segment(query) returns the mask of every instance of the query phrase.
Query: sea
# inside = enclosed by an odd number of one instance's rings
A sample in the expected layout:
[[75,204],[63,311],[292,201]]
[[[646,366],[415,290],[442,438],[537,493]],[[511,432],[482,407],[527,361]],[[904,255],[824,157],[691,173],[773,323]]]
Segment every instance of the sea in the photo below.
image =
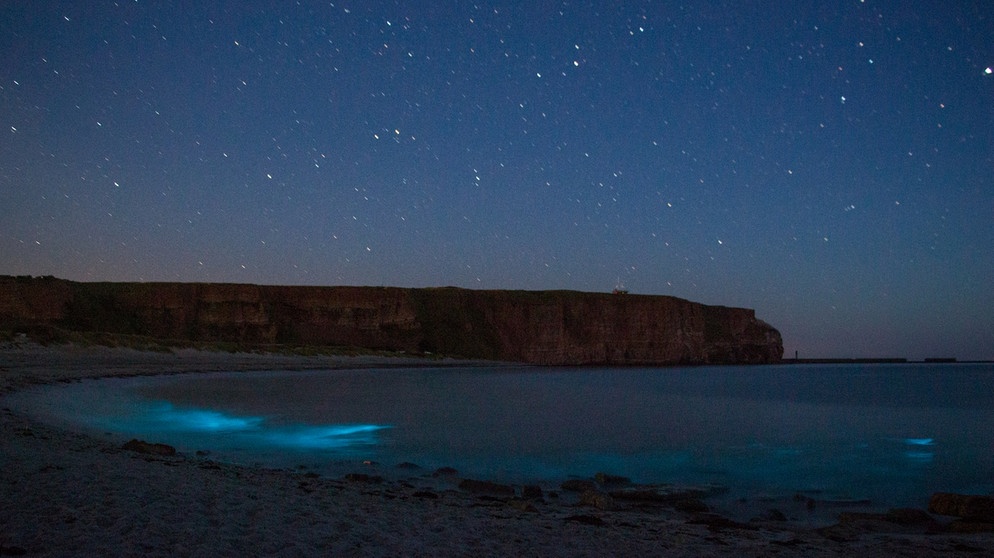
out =
[[10,395],[1,403],[47,422],[104,437],[166,443],[192,455],[248,465],[306,470],[331,475],[372,467],[389,475],[451,467],[464,477],[554,487],[568,478],[589,478],[600,472],[629,478],[634,482],[716,487],[729,502],[815,501],[876,507],[924,507],[933,491],[994,494],[994,364],[909,363],[905,364],[800,364],[761,366],[643,367],[545,367],[521,366],[216,373],[104,379],[30,388]]

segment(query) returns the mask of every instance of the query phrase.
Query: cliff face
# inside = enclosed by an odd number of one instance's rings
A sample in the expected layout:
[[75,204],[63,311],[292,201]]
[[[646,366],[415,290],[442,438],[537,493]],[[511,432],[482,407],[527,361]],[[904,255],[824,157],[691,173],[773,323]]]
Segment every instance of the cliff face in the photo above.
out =
[[0,277],[0,329],[21,330],[41,326],[76,331],[120,333],[198,342],[278,343],[347,346],[415,352],[434,352],[452,355],[545,364],[656,364],[767,363],[780,361],[783,344],[778,330],[755,318],[753,310],[704,305],[667,296],[619,295],[565,291],[478,291],[452,288],[414,289],[371,287],[294,287],[227,284],[164,283],[77,283],[50,278]]

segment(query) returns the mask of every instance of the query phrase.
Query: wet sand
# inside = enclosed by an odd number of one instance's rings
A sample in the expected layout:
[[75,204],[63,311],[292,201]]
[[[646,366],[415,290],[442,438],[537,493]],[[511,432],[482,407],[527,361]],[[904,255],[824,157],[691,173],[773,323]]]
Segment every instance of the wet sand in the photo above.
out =
[[[540,494],[481,483],[466,483],[457,475],[411,470],[409,475],[382,481],[374,468],[361,469],[340,478],[325,478],[304,470],[270,470],[215,462],[206,454],[153,455],[122,449],[120,443],[56,428],[2,407],[0,419],[0,555],[53,556],[115,555],[120,556],[647,556],[919,556],[994,555],[994,534],[954,534],[944,531],[951,518],[932,516],[931,521],[899,521],[882,516],[844,514],[839,524],[816,528],[772,515],[738,522],[703,510],[708,498],[681,503],[628,500],[545,490]],[[97,377],[249,370],[284,370],[461,364],[408,358],[327,356],[319,357],[217,353],[188,350],[164,353],[93,347],[44,347],[29,343],[7,343],[0,346],[0,395],[32,385]]]

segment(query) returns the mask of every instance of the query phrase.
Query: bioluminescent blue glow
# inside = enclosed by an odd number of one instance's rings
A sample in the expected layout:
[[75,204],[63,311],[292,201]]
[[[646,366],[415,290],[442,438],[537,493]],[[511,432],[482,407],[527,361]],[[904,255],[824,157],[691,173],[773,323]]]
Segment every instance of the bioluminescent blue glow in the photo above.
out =
[[374,446],[379,443],[378,432],[391,427],[383,425],[363,424],[348,425],[301,426],[271,429],[262,433],[262,437],[271,445],[311,449],[331,449],[356,448],[364,446]]
[[376,446],[380,441],[377,433],[391,426],[376,424],[275,424],[263,416],[242,416],[220,410],[180,407],[166,401],[155,401],[150,403],[134,405],[101,417],[94,423],[111,432],[140,434],[183,447],[198,444],[214,447],[229,447],[233,445],[244,449],[264,452],[278,449],[315,450],[329,450],[344,452]]
[[[264,421],[263,417],[240,417],[213,410],[178,408],[168,402],[155,402],[136,416],[128,419],[139,423],[143,423],[149,428],[163,431],[218,432],[229,432],[255,430],[261,428]],[[107,426],[114,426],[111,421]]]
[[330,474],[367,459],[388,466],[410,461],[426,469],[450,465],[466,475],[515,483],[552,481],[604,471],[644,482],[721,484],[739,497],[818,493],[818,498],[883,502],[890,506],[919,506],[933,491],[991,492],[994,486],[994,393],[976,388],[994,382],[992,365],[793,366],[715,367],[651,369],[539,368],[364,370],[214,374],[95,381],[14,393],[59,420],[175,446],[182,451],[210,450],[214,458],[284,467],[304,465]]
[[904,443],[912,448],[905,452],[905,455],[909,460],[924,463],[932,462],[936,454],[932,450],[934,443],[933,438],[906,438]]

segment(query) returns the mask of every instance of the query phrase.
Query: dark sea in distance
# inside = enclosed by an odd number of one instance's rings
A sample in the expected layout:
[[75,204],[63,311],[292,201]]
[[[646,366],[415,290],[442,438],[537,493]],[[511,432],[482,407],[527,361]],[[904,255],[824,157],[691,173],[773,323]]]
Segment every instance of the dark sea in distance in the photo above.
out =
[[389,471],[402,461],[420,465],[426,473],[442,466],[455,467],[465,477],[554,486],[566,478],[605,472],[643,483],[717,484],[728,487],[731,499],[786,498],[799,492],[830,500],[868,500],[883,507],[923,507],[932,491],[951,491],[987,494],[994,492],[994,364],[848,364],[653,368],[533,367],[402,369],[200,374],[98,380],[28,389],[14,394],[2,403],[71,428],[174,445],[181,451],[207,450],[213,459],[339,474],[355,470],[369,459]]

